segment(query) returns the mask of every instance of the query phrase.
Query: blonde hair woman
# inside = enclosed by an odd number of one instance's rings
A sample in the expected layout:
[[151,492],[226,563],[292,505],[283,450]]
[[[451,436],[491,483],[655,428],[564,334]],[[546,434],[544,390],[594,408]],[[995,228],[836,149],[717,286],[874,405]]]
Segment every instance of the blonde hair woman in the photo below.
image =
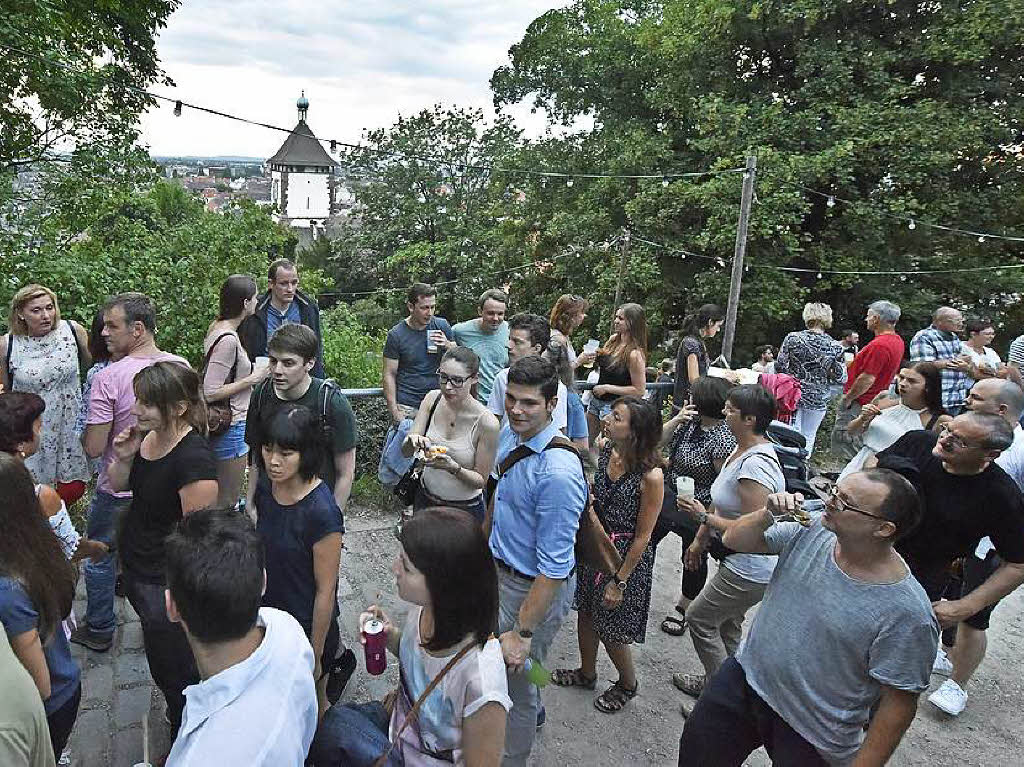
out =
[[46,403],[39,451],[25,461],[37,484],[53,485],[69,506],[83,494],[90,473],[86,456],[75,429],[81,402],[80,372],[91,364],[87,332],[75,321],[62,321],[56,295],[50,289],[38,284],[30,284],[17,291],[12,299],[9,318],[10,333],[0,338],[0,381],[5,391],[22,391],[39,395]]
[[801,399],[794,417],[793,426],[804,436],[808,450],[813,450],[817,432],[828,406],[830,386],[845,383],[847,374],[842,346],[825,332],[832,326],[832,311],[829,305],[822,303],[806,303],[802,315],[807,330],[789,333],[784,339],[775,364],[775,372],[789,374],[801,383]]

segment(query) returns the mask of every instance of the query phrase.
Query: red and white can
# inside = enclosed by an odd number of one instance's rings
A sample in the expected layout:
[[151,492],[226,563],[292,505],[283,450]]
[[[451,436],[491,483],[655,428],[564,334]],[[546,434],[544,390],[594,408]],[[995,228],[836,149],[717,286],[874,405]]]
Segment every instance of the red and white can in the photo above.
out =
[[380,675],[386,670],[387,662],[387,634],[383,622],[371,617],[363,626],[362,634],[365,640],[364,647],[366,671],[372,675]]

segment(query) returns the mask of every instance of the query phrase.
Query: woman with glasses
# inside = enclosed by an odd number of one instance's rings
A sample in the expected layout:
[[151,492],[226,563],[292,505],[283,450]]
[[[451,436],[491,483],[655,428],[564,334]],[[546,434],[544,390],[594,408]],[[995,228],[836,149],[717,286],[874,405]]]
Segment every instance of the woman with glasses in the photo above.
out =
[[919,429],[937,431],[952,418],[942,407],[941,396],[941,372],[933,362],[920,362],[901,369],[898,375],[897,391],[900,399],[893,400],[888,392],[880,393],[870,404],[864,405],[859,416],[849,423],[846,431],[852,435],[863,434],[863,447],[841,472],[840,479],[863,468],[867,460],[893,444],[907,432]]
[[454,347],[446,352],[441,361],[438,373],[439,389],[428,393],[421,404],[412,428],[402,444],[403,455],[409,457],[423,450],[425,467],[413,506],[414,512],[433,506],[444,506],[465,509],[482,522],[485,510],[482,492],[495,460],[499,427],[498,419],[474,395],[479,369],[479,357],[467,347]]

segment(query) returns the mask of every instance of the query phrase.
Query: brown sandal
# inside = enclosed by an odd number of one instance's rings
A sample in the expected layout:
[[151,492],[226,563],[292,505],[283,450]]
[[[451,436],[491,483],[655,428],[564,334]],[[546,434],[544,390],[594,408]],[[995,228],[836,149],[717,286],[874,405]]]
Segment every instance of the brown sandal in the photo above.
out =
[[605,713],[617,713],[630,701],[637,695],[639,687],[638,680],[632,690],[626,688],[617,680],[603,693],[594,701],[595,708]]
[[553,684],[564,687],[573,687],[594,690],[596,686],[597,675],[590,677],[584,674],[581,668],[575,669],[557,669],[552,672],[551,676],[551,680]]

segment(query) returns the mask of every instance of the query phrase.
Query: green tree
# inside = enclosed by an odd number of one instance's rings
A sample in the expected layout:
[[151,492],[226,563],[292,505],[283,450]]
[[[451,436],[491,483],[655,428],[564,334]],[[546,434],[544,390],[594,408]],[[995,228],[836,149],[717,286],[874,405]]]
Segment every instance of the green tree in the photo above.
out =
[[95,0],[4,0],[0,17],[0,49],[5,64],[0,69],[0,169],[15,163],[32,163],[48,155],[84,145],[100,146],[120,144],[126,136],[135,137],[137,117],[154,100],[140,90],[155,83],[172,84],[158,66],[155,37],[177,5],[179,0],[122,0],[102,3]]
[[[1020,0],[980,0],[966,4],[891,1],[749,0],[729,4],[713,0],[607,2],[579,0],[536,19],[491,80],[497,106],[528,99],[560,123],[591,117],[595,127],[582,144],[593,148],[592,167],[629,168],[633,173],[741,168],[748,153],[756,153],[761,170],[751,227],[738,338],[741,362],[756,343],[777,340],[797,323],[801,301],[811,298],[831,302],[841,323],[857,324],[868,301],[885,296],[904,305],[906,332],[922,325],[933,306],[948,302],[1001,319],[1024,285],[1020,271],[908,277],[817,275],[817,270],[937,269],[1018,263],[1019,246],[956,236],[885,217],[884,211],[924,221],[965,222],[987,232],[1020,232],[1024,63],[1018,53],[1024,40]],[[731,257],[738,210],[739,175],[725,174],[704,179],[640,182],[619,195],[620,204],[609,213],[649,239],[728,261]],[[725,299],[729,273],[711,260],[660,255],[668,322],[707,298]],[[636,257],[654,259],[656,251],[639,246]],[[778,271],[784,266],[811,270],[797,274]],[[825,191],[822,197],[799,187]]]

